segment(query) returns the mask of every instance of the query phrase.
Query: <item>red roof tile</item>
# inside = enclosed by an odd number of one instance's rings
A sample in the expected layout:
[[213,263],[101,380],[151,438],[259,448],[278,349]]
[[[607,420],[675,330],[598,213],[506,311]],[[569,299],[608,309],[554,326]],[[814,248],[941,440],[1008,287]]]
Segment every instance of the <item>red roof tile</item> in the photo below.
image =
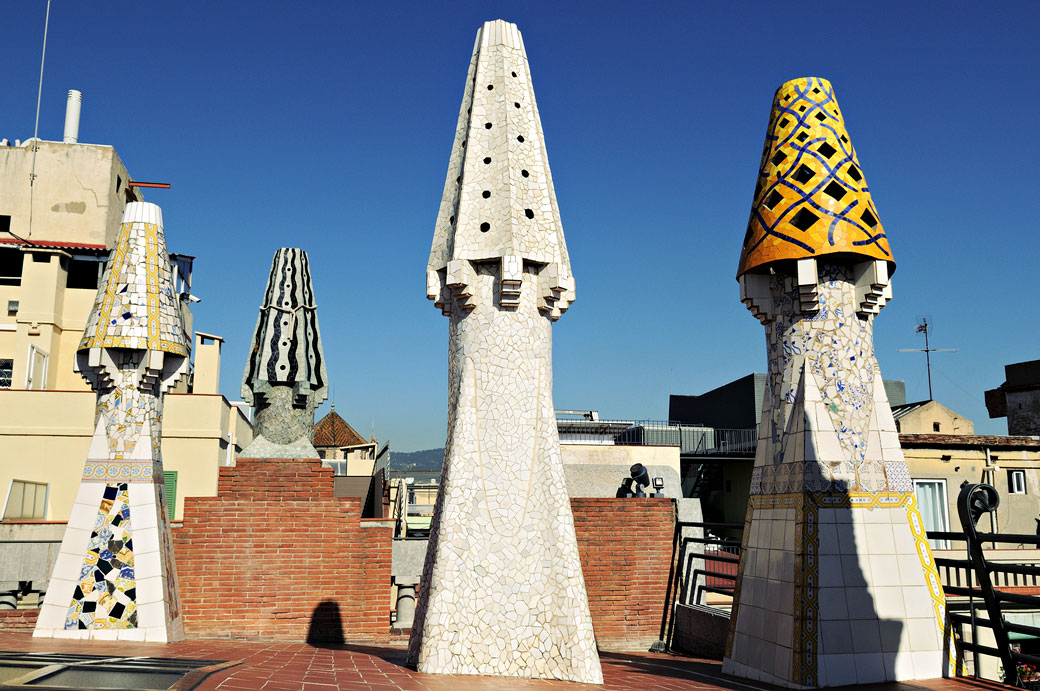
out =
[[313,434],[313,444],[316,448],[327,447],[343,447],[363,445],[368,443],[339,415],[333,410],[315,424]]

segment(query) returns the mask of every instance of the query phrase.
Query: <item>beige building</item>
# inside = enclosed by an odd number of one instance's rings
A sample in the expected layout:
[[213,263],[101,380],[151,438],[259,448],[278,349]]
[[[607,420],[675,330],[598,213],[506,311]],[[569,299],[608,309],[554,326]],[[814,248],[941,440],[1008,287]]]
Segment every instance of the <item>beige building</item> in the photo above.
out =
[[[0,520],[67,521],[94,428],[95,395],[75,369],[75,355],[126,203],[142,197],[112,146],[38,141],[36,152],[31,141],[19,146],[0,145]],[[167,398],[163,421],[163,455],[168,490],[176,497],[170,508],[179,520],[185,495],[215,495],[218,467],[233,464],[238,451],[252,439],[251,424],[244,414],[218,393],[221,337],[200,333],[195,337],[194,369]],[[170,254],[176,288],[186,329],[191,333],[191,256]],[[35,176],[31,190],[29,184],[35,153]]]
[[914,402],[892,407],[893,416],[895,420],[897,431],[903,434],[950,434],[954,435],[963,434],[970,435],[974,434],[974,423],[934,400]]
[[[997,489],[1000,499],[994,526],[980,525],[980,529],[1010,533],[1035,535],[1040,526],[1040,440],[1034,437],[951,434],[900,434],[899,438],[927,529],[961,532],[956,503],[961,485],[966,482],[991,484]],[[939,543],[934,546],[942,550],[947,545]],[[955,544],[960,550],[963,544]]]

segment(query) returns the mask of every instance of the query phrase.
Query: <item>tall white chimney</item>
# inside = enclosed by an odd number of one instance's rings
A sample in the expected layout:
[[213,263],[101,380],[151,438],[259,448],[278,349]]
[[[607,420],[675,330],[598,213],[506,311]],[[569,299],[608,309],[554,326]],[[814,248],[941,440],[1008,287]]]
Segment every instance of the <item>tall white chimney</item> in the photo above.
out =
[[65,143],[78,143],[78,137],[82,97],[82,93],[77,90],[69,90],[68,93],[63,141]]

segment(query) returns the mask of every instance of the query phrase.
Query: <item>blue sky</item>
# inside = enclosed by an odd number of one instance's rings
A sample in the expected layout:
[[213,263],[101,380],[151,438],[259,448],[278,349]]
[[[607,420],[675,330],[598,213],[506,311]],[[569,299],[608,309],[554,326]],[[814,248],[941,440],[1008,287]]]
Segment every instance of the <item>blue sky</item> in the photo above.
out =
[[[1006,433],[1006,420],[988,420],[982,392],[1002,383],[1006,363],[1038,358],[1036,189],[1040,3],[490,2],[399,3],[89,2],[53,0],[39,136],[61,140],[66,90],[84,91],[81,142],[113,144],[136,179],[168,181],[173,188],[145,195],[163,207],[170,250],[195,255],[196,329],[225,336],[221,391],[237,400],[248,342],[274,249],[299,246],[310,253],[320,322],[337,410],[364,435],[373,432],[399,452],[439,446],[444,442],[447,398],[447,321],[425,298],[424,272],[475,31],[488,18],[515,21],[524,35],[579,297],[555,327],[555,406],[599,410],[604,417],[664,419],[669,393],[698,394],[766,366],[763,329],[740,303],[734,278],[774,89],[786,79],[813,74],[831,79],[896,258],[895,297],[876,321],[875,346],[884,377],[906,380],[910,400],[928,398],[923,354],[896,351],[924,345],[913,326],[921,315],[933,322],[932,347],[960,349],[932,357],[935,398],[974,421],[979,432]],[[5,1],[0,137],[25,139],[32,135],[45,1]]]

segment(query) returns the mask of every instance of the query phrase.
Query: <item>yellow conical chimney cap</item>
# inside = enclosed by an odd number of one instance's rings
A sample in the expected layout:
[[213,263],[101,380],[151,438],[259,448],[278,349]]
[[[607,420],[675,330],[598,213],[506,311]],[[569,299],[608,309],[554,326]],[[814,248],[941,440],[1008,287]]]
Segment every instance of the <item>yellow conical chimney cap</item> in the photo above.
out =
[[851,254],[888,261],[891,273],[895,267],[890,247],[830,83],[819,77],[805,77],[786,82],[776,90],[753,204],[741,254],[738,276],[775,262],[834,254]]

